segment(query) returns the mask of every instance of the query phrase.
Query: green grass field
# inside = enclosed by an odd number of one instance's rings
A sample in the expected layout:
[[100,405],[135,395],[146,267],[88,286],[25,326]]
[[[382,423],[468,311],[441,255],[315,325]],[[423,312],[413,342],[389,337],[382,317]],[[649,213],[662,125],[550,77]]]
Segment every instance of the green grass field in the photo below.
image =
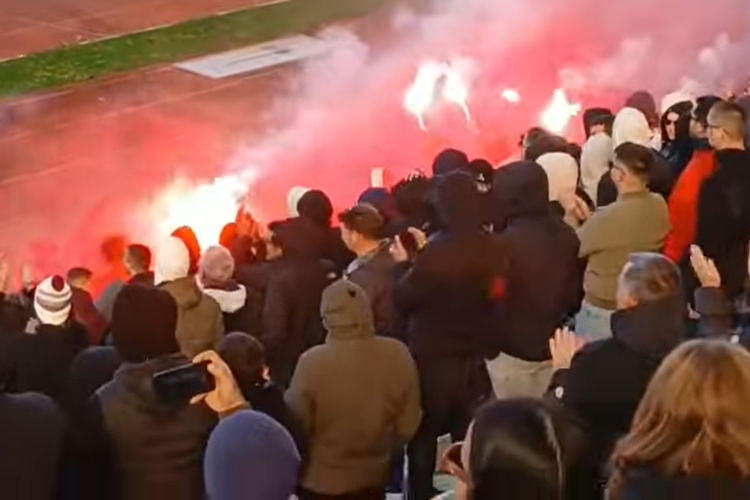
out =
[[284,35],[308,32],[334,20],[364,15],[384,4],[388,0],[289,0],[284,2],[201,19],[193,20],[171,26],[83,44],[65,47],[0,63],[0,97],[10,97],[32,92],[51,89],[97,78],[105,75],[130,71],[160,63],[174,62],[199,55],[207,54],[270,40]]

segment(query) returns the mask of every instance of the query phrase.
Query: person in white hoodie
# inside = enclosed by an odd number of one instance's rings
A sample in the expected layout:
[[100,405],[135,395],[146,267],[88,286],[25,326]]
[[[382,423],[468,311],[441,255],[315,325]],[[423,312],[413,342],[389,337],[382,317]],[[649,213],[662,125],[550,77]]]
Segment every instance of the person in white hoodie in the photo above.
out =
[[[592,200],[579,188],[579,166],[575,159],[567,153],[553,152],[541,156],[535,161],[541,166],[547,175],[549,187],[549,198],[553,210],[561,216],[567,224],[574,228],[578,227],[582,221],[589,216],[592,208]],[[574,206],[581,210],[584,215],[580,214]]]
[[575,193],[578,186],[578,166],[575,159],[570,154],[559,152],[551,152],[540,156],[536,161],[544,170],[547,175],[549,187],[549,200],[552,202],[558,202]]
[[604,175],[609,173],[610,166],[613,159],[613,152],[614,150],[612,138],[604,132],[600,132],[591,136],[584,145],[581,160],[581,182],[583,189],[592,200],[596,203],[598,192],[599,183]]
[[190,359],[202,351],[214,349],[224,334],[222,312],[218,303],[212,298],[202,292],[197,283],[195,277],[189,275],[190,269],[190,256],[187,248],[181,240],[175,237],[169,237],[157,249],[155,259],[155,285],[171,294],[178,306],[178,319],[176,337],[182,352]]

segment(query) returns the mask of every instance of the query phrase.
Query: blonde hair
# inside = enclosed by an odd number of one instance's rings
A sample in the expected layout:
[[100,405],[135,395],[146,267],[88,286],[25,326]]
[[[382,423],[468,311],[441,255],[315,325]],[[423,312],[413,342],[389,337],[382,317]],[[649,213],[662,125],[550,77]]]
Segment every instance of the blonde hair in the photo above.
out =
[[649,466],[666,475],[701,476],[719,475],[737,477],[750,476],[750,422],[746,405],[750,398],[750,354],[744,348],[719,340],[694,340],[681,345],[665,359],[653,377],[634,417],[630,433],[619,442],[613,454],[614,473],[608,498],[617,498],[622,472],[628,467]]

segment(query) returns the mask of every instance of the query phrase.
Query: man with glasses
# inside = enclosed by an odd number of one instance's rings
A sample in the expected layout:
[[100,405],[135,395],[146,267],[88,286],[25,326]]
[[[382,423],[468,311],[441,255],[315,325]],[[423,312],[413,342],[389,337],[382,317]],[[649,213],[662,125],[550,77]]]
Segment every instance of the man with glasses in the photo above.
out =
[[714,104],[722,101],[717,96],[704,96],[697,99],[696,105],[691,112],[690,132],[694,151],[689,163],[678,179],[673,191],[669,198],[669,207],[670,219],[672,228],[667,238],[664,249],[664,254],[676,263],[688,265],[687,260],[688,249],[695,241],[697,222],[697,209],[699,192],[704,181],[713,174],[717,167],[715,154],[708,140],[708,131],[707,120],[708,114]]
[[720,102],[712,107],[707,117],[708,139],[716,154],[719,169],[702,184],[698,201],[698,218],[696,242],[708,258],[714,260],[721,277],[722,287],[731,300],[742,295],[747,274],[748,241],[750,237],[750,153],[746,151],[745,136],[746,115],[742,109],[734,103]]
[[654,171],[655,156],[651,149],[645,146],[626,142],[615,148],[613,167],[610,172],[619,195],[615,202],[597,211],[578,231],[580,242],[579,257],[588,260],[584,278],[585,297],[580,311],[576,318],[575,332],[590,340],[598,340],[611,337],[610,319],[617,307],[617,283],[619,274],[631,254],[637,252],[659,252],[670,229],[667,205],[662,197],[649,191],[648,186]]

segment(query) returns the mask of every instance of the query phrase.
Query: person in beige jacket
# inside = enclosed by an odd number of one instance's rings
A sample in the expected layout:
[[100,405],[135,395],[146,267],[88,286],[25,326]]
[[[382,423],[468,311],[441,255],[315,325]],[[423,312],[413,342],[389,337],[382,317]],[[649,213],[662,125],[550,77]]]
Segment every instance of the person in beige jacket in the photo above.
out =
[[581,242],[579,257],[588,259],[584,280],[585,297],[580,311],[576,318],[575,332],[591,340],[611,337],[610,319],[617,306],[617,279],[632,252],[660,252],[671,227],[667,205],[662,197],[649,191],[648,185],[655,161],[653,152],[647,147],[627,142],[615,148],[614,163],[611,174],[618,191],[617,201],[597,211],[577,232]]
[[194,276],[189,275],[190,269],[190,259],[188,249],[182,241],[175,237],[170,237],[157,248],[155,267],[155,286],[171,294],[178,306],[178,318],[176,337],[182,351],[187,357],[191,358],[201,352],[214,349],[224,335],[223,315],[219,304],[212,298],[202,292]]
[[308,439],[307,467],[303,474],[301,499],[316,498],[320,495],[351,495],[357,498],[381,498],[389,477],[392,455],[416,434],[422,416],[417,369],[406,346],[397,340],[376,336],[371,306],[364,290],[350,281],[340,279],[324,291],[321,308],[324,325],[328,333],[325,344],[312,348],[301,356],[286,396],[287,403],[303,425]]

